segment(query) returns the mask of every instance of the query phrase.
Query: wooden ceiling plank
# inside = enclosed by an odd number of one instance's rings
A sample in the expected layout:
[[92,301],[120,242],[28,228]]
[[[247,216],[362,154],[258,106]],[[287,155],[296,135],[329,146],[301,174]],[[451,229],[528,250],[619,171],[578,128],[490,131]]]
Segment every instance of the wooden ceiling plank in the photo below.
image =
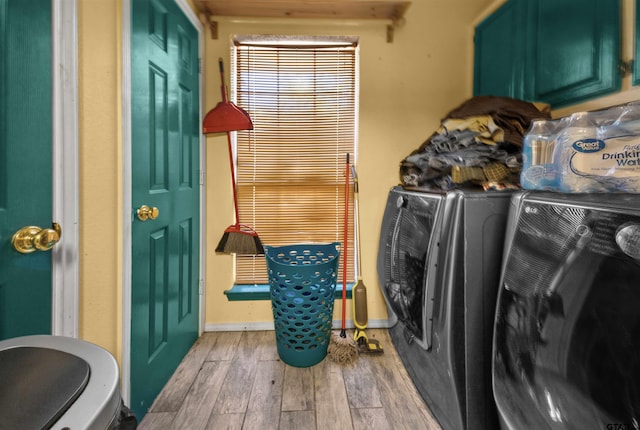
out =
[[264,0],[197,0],[196,5],[203,13],[208,13],[213,16],[262,17],[279,18],[288,17],[292,18],[341,19],[388,19],[394,21],[402,19],[412,1],[388,0]]

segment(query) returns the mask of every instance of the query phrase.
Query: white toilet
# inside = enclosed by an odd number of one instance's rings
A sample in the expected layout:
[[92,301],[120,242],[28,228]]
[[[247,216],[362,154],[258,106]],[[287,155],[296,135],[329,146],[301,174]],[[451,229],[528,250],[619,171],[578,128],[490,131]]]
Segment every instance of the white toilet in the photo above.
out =
[[119,370],[117,362],[109,352],[89,342],[67,337],[43,335],[34,335],[0,341],[0,426],[0,430],[10,429],[99,430],[130,429],[136,427],[135,419],[122,404],[119,388]]

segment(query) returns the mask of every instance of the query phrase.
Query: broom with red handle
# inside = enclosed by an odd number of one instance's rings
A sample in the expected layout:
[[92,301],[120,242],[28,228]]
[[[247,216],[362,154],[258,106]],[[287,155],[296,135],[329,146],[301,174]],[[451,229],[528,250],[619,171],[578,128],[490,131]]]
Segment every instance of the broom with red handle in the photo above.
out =
[[257,232],[247,225],[240,224],[239,219],[239,213],[237,199],[237,195],[233,157],[233,151],[230,133],[227,131],[228,148],[230,156],[230,165],[233,188],[233,194],[235,217],[236,222],[225,230],[224,233],[215,250],[218,253],[232,253],[248,255],[264,254],[264,248]]
[[247,112],[228,101],[224,77],[223,59],[219,59],[219,64],[222,100],[205,118],[203,127],[204,133],[224,131],[227,136],[228,148],[232,183],[235,218],[235,223],[226,229],[215,250],[218,253],[230,253],[250,255],[264,254],[264,248],[258,234],[253,228],[240,223],[238,205],[232,141],[230,131],[252,129],[253,124]]

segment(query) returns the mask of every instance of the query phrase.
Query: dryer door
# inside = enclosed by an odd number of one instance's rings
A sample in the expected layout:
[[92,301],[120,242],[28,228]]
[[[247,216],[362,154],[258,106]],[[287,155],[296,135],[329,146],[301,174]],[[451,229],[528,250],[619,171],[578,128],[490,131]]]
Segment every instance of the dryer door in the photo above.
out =
[[388,306],[405,325],[414,337],[424,345],[425,329],[425,286],[427,275],[427,257],[430,243],[437,234],[436,220],[439,206],[443,199],[442,195],[436,194],[408,192],[396,187],[389,194],[381,231],[378,265],[380,284]]
[[640,245],[640,213],[622,205],[616,210],[604,207],[591,207],[572,202],[529,200],[525,198],[520,204],[517,215],[517,226],[508,247],[496,318],[493,365],[494,393],[504,427],[510,429],[580,429],[637,428],[640,423]]

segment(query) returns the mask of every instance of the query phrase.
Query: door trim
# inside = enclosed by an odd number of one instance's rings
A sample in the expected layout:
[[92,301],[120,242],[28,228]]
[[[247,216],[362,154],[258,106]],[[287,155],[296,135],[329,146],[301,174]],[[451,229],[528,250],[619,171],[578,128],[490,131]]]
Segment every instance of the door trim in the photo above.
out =
[[52,0],[52,86],[53,90],[52,123],[52,160],[53,168],[52,187],[53,193],[52,220],[61,224],[63,234],[61,242],[52,249],[52,334],[78,338],[79,276],[79,185],[78,174],[79,170],[78,153],[78,67],[77,0]]
[[[132,204],[131,137],[131,8],[131,0],[122,0],[122,167],[122,247],[122,344],[121,367],[121,395],[126,405],[130,404],[131,342],[131,291],[132,261],[131,252]],[[204,250],[204,239],[206,235],[206,174],[206,151],[204,135],[200,134],[199,142],[200,152],[200,235],[199,252],[200,256],[199,291],[199,335],[203,333],[204,323],[204,289],[206,256]],[[198,34],[199,52],[199,60],[203,59],[204,49],[204,31],[203,26],[189,5],[187,0],[174,0],[195,27]],[[199,118],[202,118],[204,84],[202,70],[199,72]]]

